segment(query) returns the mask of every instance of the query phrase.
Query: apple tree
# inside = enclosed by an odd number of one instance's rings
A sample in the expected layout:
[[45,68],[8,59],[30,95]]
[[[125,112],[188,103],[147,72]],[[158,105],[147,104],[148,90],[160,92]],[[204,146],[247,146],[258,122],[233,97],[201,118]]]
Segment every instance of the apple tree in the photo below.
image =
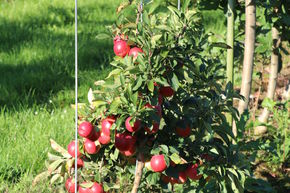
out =
[[[217,45],[209,43],[210,35],[205,34],[199,10],[193,7],[189,1],[184,1],[180,11],[172,6],[162,6],[162,1],[155,1],[146,5],[144,10],[138,9],[137,18],[128,13],[137,8],[135,3],[125,5],[119,15],[117,23],[110,28],[113,36],[115,58],[110,64],[114,67],[105,80],[96,80],[94,89],[89,92],[89,104],[83,108],[79,117],[78,166],[78,182],[79,192],[226,192],[242,192],[248,171],[248,166],[235,141],[232,131],[225,118],[225,113],[230,112],[235,116],[237,111],[231,105],[230,98],[240,96],[230,91],[230,87],[221,85],[224,77],[220,70],[224,67],[216,53],[212,53],[212,48]],[[50,176],[51,181],[58,188],[73,192],[74,183],[73,179],[74,155],[75,148],[74,143],[69,143],[67,151],[52,140],[52,148],[62,155],[49,154],[48,169],[42,176]],[[142,14],[142,23],[138,19]]]

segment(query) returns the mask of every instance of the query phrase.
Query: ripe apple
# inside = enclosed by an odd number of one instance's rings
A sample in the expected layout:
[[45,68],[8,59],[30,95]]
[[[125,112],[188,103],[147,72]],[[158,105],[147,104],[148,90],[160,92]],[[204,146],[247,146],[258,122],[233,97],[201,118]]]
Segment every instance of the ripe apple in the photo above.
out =
[[117,133],[115,139],[115,144],[116,148],[117,148],[121,151],[125,151],[130,149],[130,147],[135,145],[136,141],[137,140],[135,136],[133,136],[129,133],[125,132],[126,133]]
[[91,188],[92,193],[104,193],[104,191],[102,185],[96,182],[94,182],[93,186]]
[[170,182],[171,178],[168,176],[162,174],[161,179],[164,183],[168,184]]
[[180,172],[178,174],[179,178],[179,182],[183,184],[184,183],[187,181],[187,176],[185,171]]
[[136,59],[138,55],[138,53],[143,53],[143,50],[137,47],[132,47],[134,48],[131,48],[128,55],[131,56],[133,56],[134,59]]
[[100,150],[100,146],[96,146],[95,142],[90,140],[91,139],[85,139],[84,146],[85,151],[90,154],[95,154]]
[[[72,141],[68,144],[67,150],[68,148],[68,153],[73,157],[75,157],[75,141],[74,140]],[[77,146],[77,157],[81,156],[81,153],[79,151],[79,146]]]
[[114,122],[113,122],[111,118],[107,118],[103,120],[102,121],[101,125],[102,129],[102,132],[107,135],[110,135],[110,130]]
[[90,136],[92,134],[93,130],[93,126],[90,122],[86,121],[82,122],[79,126],[78,131],[79,135],[86,138]]
[[132,146],[130,147],[129,148],[129,149],[125,151],[120,151],[122,154],[128,157],[129,157],[135,154],[136,150],[136,146]]
[[[68,178],[66,181],[65,185],[66,189],[69,193],[75,193],[75,184],[73,180],[71,179],[73,178]],[[79,188],[78,186],[77,189]]]
[[158,101],[159,105],[162,105],[163,101],[163,97],[160,93],[158,96]]
[[203,175],[198,175],[197,171],[198,165],[199,164],[191,164],[186,170],[185,172],[188,178],[192,179],[193,180],[197,180],[201,178],[202,176]]
[[110,135],[107,135],[102,132],[101,131],[100,137],[98,139],[99,142],[104,145],[109,143],[110,141]]
[[[77,168],[82,168],[84,165],[84,161],[80,158],[78,158],[77,161]],[[75,162],[73,162],[72,167],[73,169],[75,165]]]
[[82,187],[80,186],[78,190],[79,193],[92,193],[92,190],[89,188]]
[[152,155],[151,162],[150,160],[152,170],[156,172],[163,172],[167,167],[166,162],[164,156],[165,155],[154,155],[153,157]]
[[133,125],[134,126],[131,126],[130,121],[132,118],[133,117],[128,117],[125,122],[125,126],[126,128],[129,132],[133,132],[137,131],[140,127],[141,125],[141,121],[137,119],[136,120]]
[[170,97],[174,95],[174,90],[169,86],[164,86],[166,87],[162,87],[159,89],[159,93],[164,97]]
[[170,183],[173,185],[178,183],[179,182],[178,179],[177,179],[173,177],[170,178]]
[[126,41],[122,40],[117,40],[116,42],[115,40],[114,47],[114,52],[117,56],[124,57],[127,55],[130,50],[130,46],[128,45]]
[[190,136],[191,132],[191,130],[189,126],[186,126],[186,128],[178,127],[176,128],[176,132],[179,136],[184,138]]
[[86,137],[92,141],[94,141],[98,140],[98,139],[100,135],[100,131],[96,132],[97,131],[93,130],[91,135],[88,137]]

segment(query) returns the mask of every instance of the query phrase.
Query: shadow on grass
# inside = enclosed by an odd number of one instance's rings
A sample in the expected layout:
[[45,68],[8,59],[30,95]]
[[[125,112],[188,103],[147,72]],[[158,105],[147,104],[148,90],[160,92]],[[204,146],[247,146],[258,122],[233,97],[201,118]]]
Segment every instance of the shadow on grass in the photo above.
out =
[[[24,18],[20,21],[9,20],[5,18],[0,18],[0,70],[1,74],[0,79],[0,108],[6,107],[7,110],[16,109],[21,105],[29,107],[33,105],[47,103],[50,97],[63,90],[74,90],[74,35],[73,28],[74,15],[73,10],[50,6],[48,10],[49,14],[39,17],[35,17]],[[93,73],[85,73],[88,72],[97,72],[103,69],[108,60],[112,55],[112,44],[108,41],[98,41],[95,37],[100,31],[104,31],[104,26],[112,23],[113,21],[106,20],[102,21],[97,21],[95,17],[88,19],[80,16],[79,25],[82,29],[79,33],[79,65],[80,75],[80,79],[84,81],[80,84],[87,84],[86,80],[94,78]],[[84,10],[93,10],[84,7]]]

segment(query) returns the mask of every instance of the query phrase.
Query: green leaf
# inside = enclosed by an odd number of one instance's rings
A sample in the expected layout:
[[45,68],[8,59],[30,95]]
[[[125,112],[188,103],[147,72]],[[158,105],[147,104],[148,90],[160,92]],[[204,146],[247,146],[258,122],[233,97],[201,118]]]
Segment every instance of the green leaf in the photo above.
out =
[[175,91],[177,91],[179,87],[179,82],[177,77],[174,73],[171,80],[172,82],[172,86]]
[[105,33],[101,33],[97,35],[96,38],[96,39],[100,40],[107,39],[111,39],[111,36]]
[[112,70],[106,78],[107,79],[108,79],[112,76],[119,75],[122,71],[122,70],[118,68],[113,70]]
[[137,80],[137,82],[133,88],[133,91],[135,91],[139,89],[143,82],[143,80],[141,76],[139,76]]
[[59,159],[55,161],[48,166],[48,172],[51,173],[55,171],[60,165],[61,164],[65,161],[63,159]]
[[161,146],[160,144],[161,151],[165,153],[166,154],[168,154],[169,150],[167,145],[162,144]]
[[155,81],[151,80],[147,83],[148,90],[151,92],[155,91],[154,90],[154,82]]
[[120,81],[123,86],[125,85],[125,78],[123,74],[121,72],[120,77]]
[[52,148],[53,149],[63,155],[64,157],[69,158],[72,156],[66,151],[68,150],[66,150],[58,144],[52,139],[50,139],[50,143]]
[[170,159],[176,164],[177,164],[181,163],[181,159],[179,155],[175,153],[171,155],[170,154]]

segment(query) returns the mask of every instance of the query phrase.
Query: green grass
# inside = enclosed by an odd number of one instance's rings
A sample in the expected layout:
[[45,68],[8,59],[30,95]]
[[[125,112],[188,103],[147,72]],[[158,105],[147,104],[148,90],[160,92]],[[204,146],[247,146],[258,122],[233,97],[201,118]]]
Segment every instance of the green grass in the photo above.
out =
[[[53,138],[64,147],[73,138],[74,126],[74,112],[69,105],[74,102],[74,2],[70,0],[28,0],[11,0],[0,2],[0,111],[0,192],[46,192],[40,188],[31,189],[31,181],[36,174],[44,169],[44,161],[50,148],[48,139]],[[88,0],[79,2],[78,16],[79,24],[79,100],[86,103],[86,93],[95,80],[103,78],[110,69],[108,63],[111,59],[113,54],[111,41],[107,40],[100,41],[95,38],[98,33],[105,31],[105,26],[114,23],[116,16],[115,11],[118,4],[116,0]]]

